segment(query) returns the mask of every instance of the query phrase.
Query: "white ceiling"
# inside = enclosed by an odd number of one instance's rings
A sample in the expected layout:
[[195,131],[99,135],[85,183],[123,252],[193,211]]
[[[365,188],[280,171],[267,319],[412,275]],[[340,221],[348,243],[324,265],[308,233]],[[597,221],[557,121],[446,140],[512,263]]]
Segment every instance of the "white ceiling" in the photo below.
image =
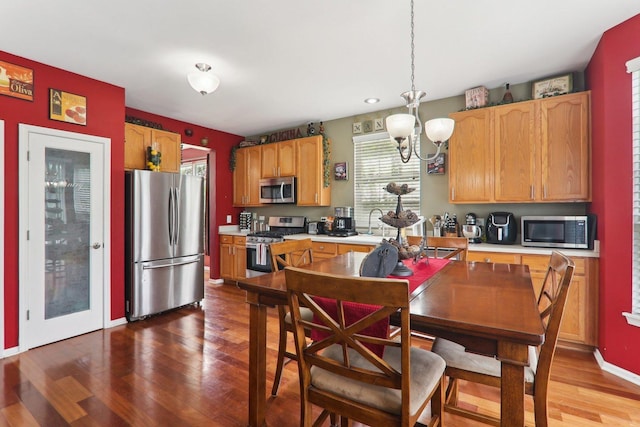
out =
[[[0,27],[0,50],[123,87],[127,106],[183,121],[244,136],[400,106],[404,104],[399,94],[410,88],[409,0],[159,0],[88,0],[84,1],[16,0],[2,2],[2,23]],[[584,71],[603,32],[640,12],[640,0],[548,0],[526,1],[498,0],[415,0],[415,87],[428,92],[425,101],[458,95],[480,84],[493,89],[507,82],[516,84],[567,71]],[[191,89],[185,78],[197,62],[209,63],[222,82],[217,91],[204,97]],[[380,104],[368,105],[362,101],[368,97],[380,97]]]

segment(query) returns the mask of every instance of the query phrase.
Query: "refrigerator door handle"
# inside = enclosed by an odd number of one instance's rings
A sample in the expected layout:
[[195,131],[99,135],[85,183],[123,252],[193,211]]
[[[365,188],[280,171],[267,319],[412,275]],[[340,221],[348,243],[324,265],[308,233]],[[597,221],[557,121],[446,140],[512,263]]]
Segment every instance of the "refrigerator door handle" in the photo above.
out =
[[193,260],[186,261],[175,263],[169,263],[153,265],[143,265],[142,268],[144,270],[156,269],[160,268],[173,267],[191,264],[199,262],[198,258]]
[[180,196],[179,188],[174,188],[174,240],[173,244],[177,246],[180,232],[180,204],[179,200]]
[[171,187],[169,190],[168,213],[168,224],[169,244],[172,245],[173,243],[174,221],[173,219],[175,207],[174,206],[173,195]]

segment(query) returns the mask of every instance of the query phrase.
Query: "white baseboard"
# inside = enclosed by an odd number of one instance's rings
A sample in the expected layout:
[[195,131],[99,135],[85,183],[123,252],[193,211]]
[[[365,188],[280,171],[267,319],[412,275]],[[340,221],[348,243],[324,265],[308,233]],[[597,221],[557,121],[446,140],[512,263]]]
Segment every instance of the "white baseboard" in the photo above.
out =
[[632,372],[626,370],[610,363],[606,362],[597,348],[594,353],[596,360],[601,369],[612,374],[632,383],[640,386],[640,376]]
[[12,356],[20,353],[19,347],[11,347],[13,348],[4,349],[1,353],[0,352],[1,356],[0,358],[4,358]]
[[220,279],[209,279],[209,283],[216,284],[222,284],[224,283],[224,279],[218,278]]
[[109,321],[105,326],[105,330],[106,329],[122,325],[127,324],[127,321],[125,317],[121,318],[120,318]]

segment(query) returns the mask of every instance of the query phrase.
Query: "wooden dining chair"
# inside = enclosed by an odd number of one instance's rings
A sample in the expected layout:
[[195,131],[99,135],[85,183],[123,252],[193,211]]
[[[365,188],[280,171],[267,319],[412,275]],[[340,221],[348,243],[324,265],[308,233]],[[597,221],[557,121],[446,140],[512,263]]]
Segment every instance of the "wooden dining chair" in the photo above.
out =
[[[457,259],[457,260],[466,261],[468,249],[468,239],[464,237],[440,237],[428,236],[426,247],[434,249],[434,255],[436,258]],[[422,241],[422,236],[408,236],[406,237],[408,245],[420,245]]]
[[[408,281],[391,279],[341,276],[288,267],[285,271],[288,300],[292,316],[299,372],[301,403],[301,426],[318,426],[331,414],[341,417],[341,425],[345,427],[354,421],[373,426],[413,426],[431,402],[428,426],[442,425],[445,362],[434,353],[411,345]],[[388,338],[386,328],[391,314],[399,315],[401,331],[399,339]],[[309,307],[314,312],[314,318],[310,323],[301,316],[301,306]],[[306,344],[305,329],[311,329],[318,335],[311,344]],[[312,404],[324,409],[314,423],[312,417]]]
[[[312,242],[310,238],[301,240],[289,240],[275,243],[271,243],[269,247],[271,259],[272,271],[278,271],[287,266],[301,266],[313,262]],[[277,307],[279,322],[279,339],[275,378],[272,388],[272,395],[276,397],[278,390],[286,357],[290,360],[298,360],[295,352],[287,351],[287,342],[288,332],[293,332],[293,328],[291,322],[291,317],[287,306],[281,305]],[[309,320],[314,316],[310,310],[302,308],[303,315]]]
[[[525,392],[533,397],[534,403],[535,423],[537,427],[544,427],[548,426],[547,403],[547,393],[551,366],[569,288],[575,268],[572,260],[559,252],[554,251],[551,256],[541,291],[538,297],[538,306],[545,331],[545,342],[539,347],[529,347],[529,366],[525,368]],[[436,338],[431,350],[442,356],[447,363],[446,374],[449,378],[446,394],[445,409],[449,412],[489,424],[500,425],[500,420],[485,414],[481,414],[458,406],[458,379],[500,387],[501,363],[494,358],[466,352],[463,346],[441,338]]]

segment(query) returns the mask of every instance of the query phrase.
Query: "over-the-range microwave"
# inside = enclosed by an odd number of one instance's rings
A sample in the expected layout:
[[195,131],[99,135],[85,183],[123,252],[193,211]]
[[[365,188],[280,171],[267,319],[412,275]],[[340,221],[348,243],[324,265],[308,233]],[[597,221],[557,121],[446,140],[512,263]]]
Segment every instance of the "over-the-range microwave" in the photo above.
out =
[[594,240],[596,239],[596,215],[583,215],[579,216],[521,216],[521,242],[522,246],[558,248],[589,249],[593,249]]
[[289,204],[296,203],[296,181],[295,177],[280,177],[278,178],[267,178],[259,180],[259,190],[260,188],[259,202],[267,204]]

